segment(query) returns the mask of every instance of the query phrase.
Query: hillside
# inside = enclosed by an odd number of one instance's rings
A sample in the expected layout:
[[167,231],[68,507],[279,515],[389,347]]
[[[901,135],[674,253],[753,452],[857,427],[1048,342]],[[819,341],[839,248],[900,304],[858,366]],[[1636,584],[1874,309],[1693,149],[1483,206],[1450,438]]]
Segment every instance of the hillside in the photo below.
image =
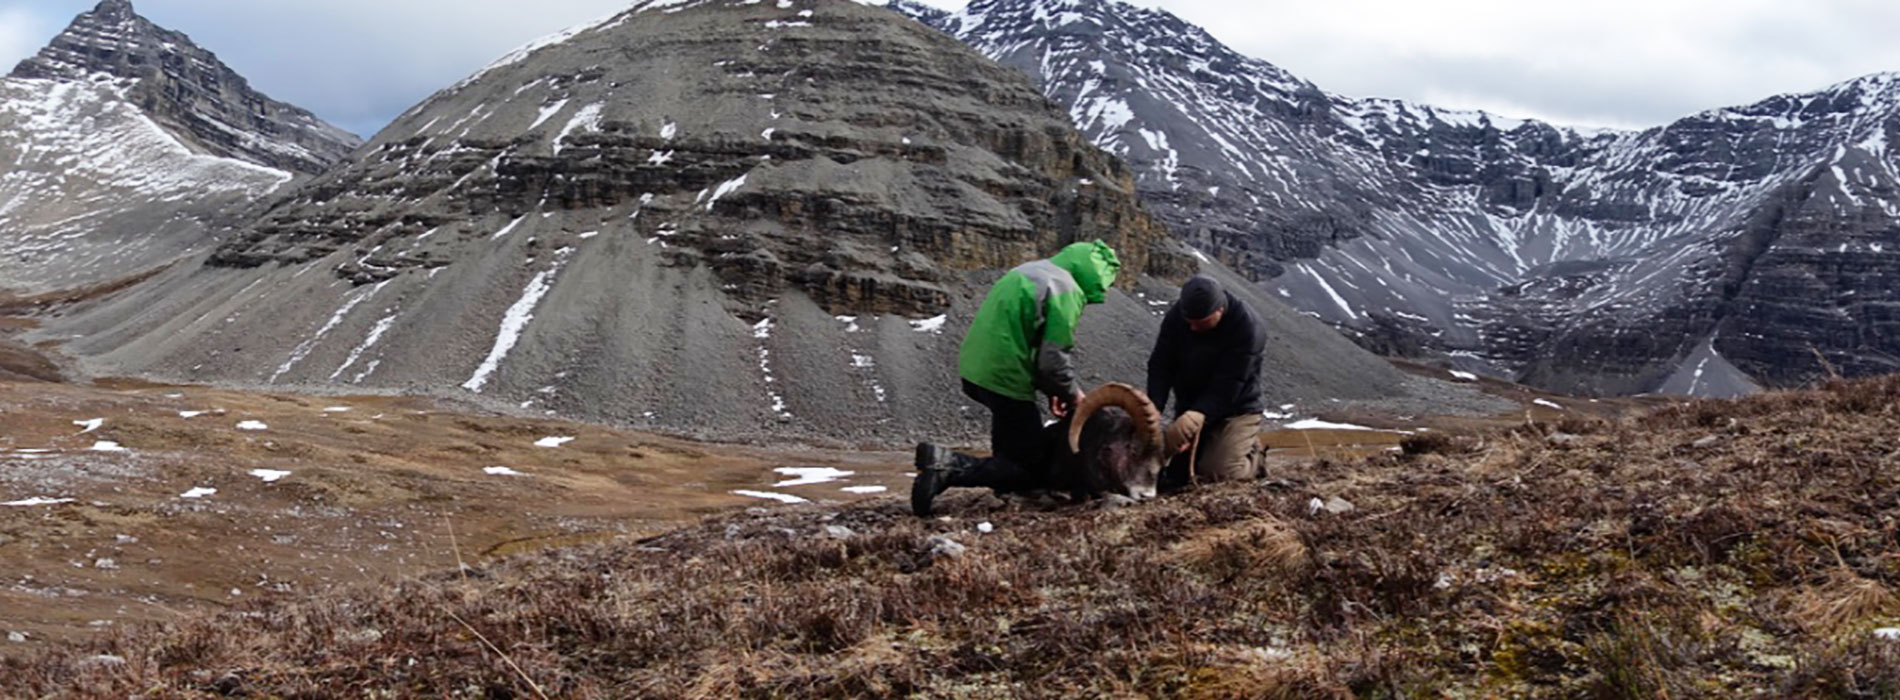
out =
[[1144,200],[1174,232],[1306,312],[1323,318],[1380,353],[1423,357],[1569,394],[1620,395],[1661,392],[1730,397],[1768,386],[1801,386],[1836,369],[1854,377],[1900,370],[1900,333],[1889,319],[1900,256],[1900,161],[1888,145],[1900,136],[1900,74],[1876,74],[1811,92],[1708,111],[1642,131],[1581,129],[1403,101],[1339,95],[1259,58],[1238,54],[1206,31],[1167,12],[1112,0],[974,0],[956,14],[896,6],[1031,77],[1095,143],[1129,161]]
[[895,499],[839,509],[795,507],[721,516],[674,534],[559,551],[330,596],[247,601],[230,611],[0,663],[0,687],[65,697],[120,697],[129,693],[318,696],[342,691],[566,697],[958,696],[1405,697],[1428,693],[1546,697],[1765,696],[1884,697],[1900,691],[1900,548],[1895,538],[1896,477],[1883,467],[1900,458],[1900,379],[1833,384],[1822,390],[1674,406],[1616,421],[1542,423],[1475,435],[1428,435],[1407,440],[1404,454],[1283,468],[1267,482],[1208,489],[1141,506],[1104,510],[1002,503],[968,494],[948,500],[945,518],[917,521]]
[[[986,418],[961,397],[952,362],[965,325],[999,272],[1081,240],[1105,239],[1124,260],[1123,287],[1082,322],[1080,363],[1087,381],[1140,381],[1160,314],[1178,282],[1198,269],[1237,279],[1176,241],[1139,206],[1128,167],[1088,142],[1026,79],[945,36],[887,11],[840,0],[805,3],[652,2],[530,45],[414,107],[343,163],[289,191],[214,249],[127,291],[63,310],[31,339],[62,342],[87,374],[235,386],[428,394],[476,400],[493,409],[568,417],[727,441],[774,438],[893,444],[983,432]],[[1255,290],[1242,292],[1269,326],[1272,405],[1387,399],[1437,401],[1459,387],[1423,388],[1315,321]]]

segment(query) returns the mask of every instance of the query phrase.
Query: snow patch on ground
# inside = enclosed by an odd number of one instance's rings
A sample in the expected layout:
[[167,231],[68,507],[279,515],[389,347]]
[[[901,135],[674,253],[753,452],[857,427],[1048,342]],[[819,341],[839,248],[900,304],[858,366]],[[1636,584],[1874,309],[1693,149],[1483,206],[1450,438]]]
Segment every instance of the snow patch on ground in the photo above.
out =
[[577,439],[573,437],[547,437],[539,440],[535,443],[535,447],[546,448],[559,448]]
[[508,467],[502,466],[485,467],[483,472],[490,475],[505,476],[525,476],[527,475]]
[[735,495],[780,502],[787,504],[798,504],[809,503],[809,500],[796,496],[788,494],[747,490],[736,490],[729,492]]
[[773,484],[774,488],[782,488],[836,482],[855,475],[855,472],[843,471],[827,467],[785,467],[774,469],[776,473],[794,478]]
[[236,426],[238,430],[249,431],[265,431],[269,429],[268,425],[262,422],[261,421],[245,421],[241,422]]
[[35,497],[23,500],[7,502],[0,502],[0,506],[7,507],[30,507],[65,504],[74,502],[74,499],[66,498],[53,498]]
[[104,426],[105,418],[96,418],[94,419],[79,421],[73,421],[73,424],[84,429],[78,434],[84,434],[93,432]]
[[717,201],[744,186],[748,176],[742,175],[737,178],[720,184],[712,193],[710,199],[706,202],[705,209],[710,212],[713,208]]
[[538,117],[528,129],[531,131],[562,111],[569,102],[569,99],[562,99],[550,105],[545,105],[540,109]]
[[249,472],[249,474],[267,483],[274,483],[286,477],[290,476],[293,472],[267,469],[256,469]]
[[927,319],[910,321],[911,327],[918,332],[936,334],[940,335],[947,324],[947,315],[941,315],[939,316]]
[[563,141],[576,131],[596,132],[600,130],[600,124],[603,105],[596,103],[583,108],[572,117],[553,141],[553,151],[555,155],[559,155],[563,147]]
[[873,486],[853,486],[845,487],[841,490],[848,493],[863,495],[883,493],[888,491],[888,487],[872,485]]
[[1325,430],[1348,431],[1361,431],[1405,434],[1409,431],[1374,428],[1350,424],[1328,422],[1315,419],[1309,419],[1283,425],[1283,427],[1290,430]]
[[183,499],[199,499],[217,494],[218,490],[214,488],[202,487],[196,487],[178,496]]
[[99,441],[89,448],[90,451],[101,452],[128,452],[129,450],[116,442],[108,441]]

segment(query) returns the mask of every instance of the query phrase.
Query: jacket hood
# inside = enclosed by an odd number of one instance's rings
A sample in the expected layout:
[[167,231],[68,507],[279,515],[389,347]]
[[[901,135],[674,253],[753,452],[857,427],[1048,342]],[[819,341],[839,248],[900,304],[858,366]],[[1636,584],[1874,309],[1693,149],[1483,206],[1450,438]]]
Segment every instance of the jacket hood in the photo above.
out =
[[1110,246],[1099,241],[1076,243],[1066,247],[1050,260],[1070,274],[1084,293],[1088,303],[1099,304],[1105,302],[1107,289],[1114,284],[1121,265],[1118,256]]

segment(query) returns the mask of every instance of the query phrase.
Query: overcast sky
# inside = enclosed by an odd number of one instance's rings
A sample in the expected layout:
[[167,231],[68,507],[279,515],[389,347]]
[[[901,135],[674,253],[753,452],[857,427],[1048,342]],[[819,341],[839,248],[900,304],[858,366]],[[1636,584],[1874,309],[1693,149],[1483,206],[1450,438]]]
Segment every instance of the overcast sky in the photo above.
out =
[[[1900,71],[1900,3],[1891,0],[1600,0],[1585,2],[1509,0],[1137,0],[1136,5],[1165,8],[1204,27],[1242,53],[1268,60],[1338,94],[1399,98],[1578,125],[1639,127],[1659,125],[1708,108],[1749,103],[1775,94],[1812,90],[1873,72]],[[348,129],[369,136],[408,107],[522,43],[630,5],[626,0],[133,0],[139,11],[161,25],[189,34],[273,97],[303,106]],[[32,53],[94,2],[90,0],[0,0],[0,69]],[[925,0],[955,10],[965,0]]]

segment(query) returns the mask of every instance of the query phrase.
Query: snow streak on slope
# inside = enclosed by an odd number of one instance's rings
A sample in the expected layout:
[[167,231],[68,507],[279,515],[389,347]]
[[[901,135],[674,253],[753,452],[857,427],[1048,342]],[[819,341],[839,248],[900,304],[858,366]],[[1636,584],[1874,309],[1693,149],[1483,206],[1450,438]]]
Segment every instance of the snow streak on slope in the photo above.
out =
[[206,222],[220,215],[219,209],[264,196],[290,180],[290,174],[237,160],[196,154],[145,115],[125,96],[130,82],[99,75],[85,82],[0,78],[0,245],[9,253],[0,258],[0,287],[39,289],[74,286],[121,277],[183,253],[204,242]]
[[557,256],[557,261],[551,268],[540,272],[528,283],[521,296],[505,313],[492,349],[468,380],[462,384],[463,389],[479,393],[484,389],[493,375],[519,342],[541,301],[552,288],[554,280],[565,263],[566,253]]

